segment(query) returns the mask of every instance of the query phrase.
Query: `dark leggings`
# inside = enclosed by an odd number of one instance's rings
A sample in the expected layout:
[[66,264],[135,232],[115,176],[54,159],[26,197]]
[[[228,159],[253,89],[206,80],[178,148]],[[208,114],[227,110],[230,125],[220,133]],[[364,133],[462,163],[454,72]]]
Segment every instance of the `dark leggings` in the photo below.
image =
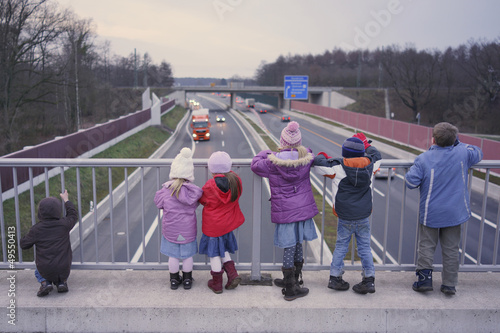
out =
[[284,249],[283,260],[283,267],[286,268],[290,268],[294,267],[294,262],[302,262],[303,260],[303,251],[302,244],[298,242],[295,246],[289,247]]

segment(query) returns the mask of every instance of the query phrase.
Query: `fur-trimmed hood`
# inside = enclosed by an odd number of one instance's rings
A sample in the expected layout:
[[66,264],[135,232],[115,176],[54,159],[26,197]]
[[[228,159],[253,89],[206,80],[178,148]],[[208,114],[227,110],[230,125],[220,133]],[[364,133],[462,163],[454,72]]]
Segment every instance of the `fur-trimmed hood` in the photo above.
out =
[[310,166],[314,159],[314,155],[310,152],[307,153],[307,155],[301,158],[298,158],[298,152],[295,150],[284,150],[277,153],[269,154],[267,157],[270,162],[277,167],[276,170],[285,180],[289,181],[293,181],[299,179],[302,175],[305,170],[309,170]]

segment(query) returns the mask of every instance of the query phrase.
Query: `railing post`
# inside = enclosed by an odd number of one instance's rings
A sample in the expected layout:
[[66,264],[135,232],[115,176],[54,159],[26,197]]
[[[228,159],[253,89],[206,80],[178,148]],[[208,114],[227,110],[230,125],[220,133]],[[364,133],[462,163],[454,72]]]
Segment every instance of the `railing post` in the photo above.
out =
[[261,220],[262,198],[261,194],[262,192],[262,178],[254,174],[253,177],[253,191],[252,204],[253,208],[252,219],[252,252],[251,275],[251,280],[260,280],[261,278],[260,263],[261,265]]

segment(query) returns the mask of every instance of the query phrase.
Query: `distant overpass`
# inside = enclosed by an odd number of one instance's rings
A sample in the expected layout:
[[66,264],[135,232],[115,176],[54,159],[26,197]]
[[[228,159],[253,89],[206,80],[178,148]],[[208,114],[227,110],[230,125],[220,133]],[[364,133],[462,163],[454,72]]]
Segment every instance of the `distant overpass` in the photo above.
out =
[[[284,86],[246,86],[242,87],[216,86],[178,86],[176,87],[172,87],[173,90],[183,92],[183,99],[186,100],[186,93],[195,93],[199,92],[204,93],[230,93],[231,97],[231,107],[236,108],[236,100],[235,96],[239,93],[258,93],[277,96],[278,98],[278,108],[289,109],[290,104],[290,100],[284,100]],[[314,87],[308,86],[308,100],[302,100],[311,103],[331,107],[332,105],[332,92],[344,89],[340,87]]]

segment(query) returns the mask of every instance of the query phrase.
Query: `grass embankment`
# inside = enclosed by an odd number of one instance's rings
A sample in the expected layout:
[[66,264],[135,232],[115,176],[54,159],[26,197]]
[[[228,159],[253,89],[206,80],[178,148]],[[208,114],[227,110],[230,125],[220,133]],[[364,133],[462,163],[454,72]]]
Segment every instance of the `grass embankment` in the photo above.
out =
[[[326,243],[332,252],[335,247],[337,228],[337,217],[333,213],[332,207],[325,202],[325,210],[323,213],[325,214],[324,237]],[[260,126],[259,126],[243,113],[238,111],[250,124],[257,132],[263,139],[268,146],[270,150],[277,151],[278,147],[274,141],[264,132]],[[312,187],[312,189],[317,207],[320,209],[320,214],[322,214],[321,212],[321,208],[323,204],[323,196],[317,191],[315,187]],[[321,231],[321,216],[322,215],[318,215],[314,220],[319,230]],[[349,247],[349,250],[344,260],[351,260],[351,251],[352,247]],[[354,259],[359,260],[356,254]],[[339,124],[337,126],[343,126]]]
[[[159,127],[149,127],[127,138],[92,158],[147,158],[163,144],[170,136],[169,132]],[[79,168],[81,199],[81,213],[82,217],[90,211],[90,202],[94,200],[93,191],[92,168]],[[31,209],[31,199],[29,191],[19,194],[19,219],[21,227],[21,237],[27,233],[32,224]],[[95,168],[96,203],[100,201],[109,194],[109,172],[107,167]],[[77,197],[77,191],[76,168],[70,168],[64,172],[65,187],[68,191],[70,199],[78,208]],[[187,111],[184,108],[177,106],[161,118],[162,124],[169,128],[175,128]],[[16,226],[15,203],[14,199],[9,199],[3,203],[6,226]],[[61,190],[61,175],[48,179],[49,196],[59,197]],[[112,187],[116,188],[125,178],[124,168],[112,168]],[[45,197],[45,181],[34,188],[34,201],[36,205]],[[23,261],[33,261],[33,250],[23,251]],[[131,174],[136,168],[128,168],[127,175]],[[35,220],[37,220],[37,213],[35,208]]]

